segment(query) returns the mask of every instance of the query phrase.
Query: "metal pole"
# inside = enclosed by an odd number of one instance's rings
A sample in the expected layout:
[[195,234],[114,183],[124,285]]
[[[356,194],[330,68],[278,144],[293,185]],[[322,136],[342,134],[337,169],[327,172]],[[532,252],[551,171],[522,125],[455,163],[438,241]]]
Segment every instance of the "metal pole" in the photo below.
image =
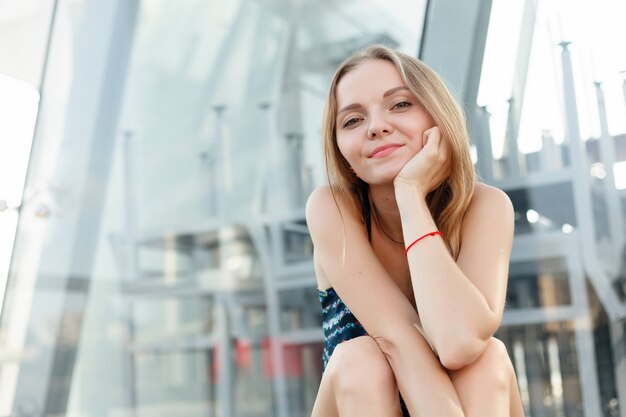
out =
[[618,271],[620,266],[621,249],[624,244],[624,226],[621,211],[621,203],[615,185],[615,179],[613,169],[615,162],[615,155],[616,151],[614,138],[609,135],[607,118],[604,94],[600,83],[596,81],[595,85],[601,131],[601,137],[599,141],[600,159],[605,166],[606,176],[603,181],[603,185],[609,219],[610,229],[611,245],[613,249],[611,260],[613,263],[611,270]]
[[217,362],[219,362],[217,384],[218,394],[217,398],[220,405],[218,416],[223,417],[234,417],[234,393],[233,389],[234,385],[234,369],[231,353],[231,343],[230,320],[228,310],[227,296],[226,292],[220,289],[215,295],[215,307],[216,323],[218,339],[216,345],[219,346]]
[[477,169],[484,182],[489,183],[493,181],[493,155],[490,128],[490,114],[484,105],[476,109],[476,115],[475,119],[476,123],[476,137],[474,141],[476,146],[477,154]]
[[[133,162],[132,144],[134,135],[131,130],[126,130],[122,132],[123,148],[124,184],[125,206],[125,227],[126,231],[125,248],[125,260],[124,265],[127,276],[123,277],[123,281],[128,282],[136,281],[140,278],[139,273],[137,243],[137,218],[136,220],[137,209],[134,192],[135,188],[134,178],[132,166]],[[127,386],[126,394],[131,415],[136,415],[137,399],[135,351],[130,350],[128,353],[128,368],[125,373]],[[132,342],[135,336],[135,328],[133,320],[133,307],[132,303],[127,303],[125,314],[127,314],[128,324],[129,340]]]
[[[591,251],[590,256],[595,256],[595,246],[588,241],[595,239],[595,234],[590,197],[589,167],[587,162],[586,151],[580,138],[577,107],[575,94],[573,72],[570,54],[568,48],[569,42],[560,42],[562,50],[563,87],[566,123],[566,137],[569,144],[570,159],[573,176],[573,183],[574,199],[576,210],[577,225],[581,232],[579,239],[582,243],[581,252]],[[602,415],[600,403],[599,390],[595,363],[596,359],[592,332],[588,308],[587,309],[587,317],[582,317],[575,320],[575,326],[578,363],[583,402],[584,415],[588,417]],[[577,288],[576,294],[586,301],[588,296],[583,280]],[[596,281],[593,276],[589,274],[592,282]]]
[[519,152],[517,139],[517,135],[519,130],[518,126],[517,113],[515,110],[515,100],[513,97],[508,100],[509,106],[507,121],[507,126],[505,134],[505,142],[506,174],[507,176],[516,178],[521,176],[521,170],[519,158]]
[[[614,271],[619,271],[621,264],[621,254],[624,244],[624,229],[619,196],[616,189],[613,168],[615,161],[615,139],[609,135],[605,101],[601,83],[596,81],[595,85],[601,129],[600,148],[601,161],[605,166],[606,176],[603,181],[603,185],[608,211],[612,247],[614,251],[612,258]],[[626,417],[626,407],[624,403],[626,399],[626,352],[624,352],[623,341],[625,336],[624,325],[621,320],[609,323],[616,384],[616,389],[619,402],[622,406],[620,408],[620,417]],[[626,91],[626,79],[624,86]]]
[[214,146],[210,149],[208,159],[210,180],[209,181],[210,189],[209,194],[210,214],[216,217],[224,220],[225,208],[225,190],[226,188],[224,171],[225,167],[224,160],[224,143],[225,139],[223,133],[224,132],[223,125],[224,123],[223,114],[226,108],[224,105],[217,105],[212,108],[216,116],[215,127],[215,131],[213,140]]
[[542,149],[540,154],[541,160],[541,169],[543,172],[550,171],[554,172],[563,169],[563,165],[561,147],[555,143],[553,136],[547,129],[542,132]]
[[268,264],[264,278],[264,283],[268,320],[268,331],[270,339],[270,351],[274,390],[274,402],[277,417],[288,417],[287,388],[285,377],[285,369],[282,352],[283,348],[281,337],[280,315],[281,311],[280,300],[276,283],[276,272],[282,264],[283,256],[283,249],[281,231],[279,225],[280,207],[275,204],[279,199],[277,194],[281,191],[278,172],[280,159],[279,154],[280,150],[272,126],[271,119],[272,115],[270,103],[262,103],[258,106],[264,114],[266,136],[270,152],[269,158],[270,164],[268,171],[269,175],[268,204],[266,211],[269,221],[268,233],[263,233],[265,241],[269,247],[267,260]]

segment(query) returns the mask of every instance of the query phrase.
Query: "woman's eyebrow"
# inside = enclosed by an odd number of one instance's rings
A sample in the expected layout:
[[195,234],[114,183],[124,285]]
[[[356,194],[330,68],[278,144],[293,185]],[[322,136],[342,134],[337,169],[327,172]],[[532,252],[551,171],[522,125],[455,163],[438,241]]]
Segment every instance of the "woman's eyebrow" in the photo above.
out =
[[[398,91],[403,90],[410,90],[405,86],[399,86],[388,90],[383,94],[383,98],[384,98]],[[352,103],[354,104],[347,105],[337,112],[337,116],[343,112],[357,108],[361,107],[361,105],[357,103]]]
[[398,91],[403,90],[410,90],[405,86],[397,86],[399,87],[395,87],[387,91],[383,94],[383,97],[386,97]]
[[343,112],[357,108],[360,108],[361,106],[360,104],[354,103],[344,107],[340,110],[337,112],[337,116]]

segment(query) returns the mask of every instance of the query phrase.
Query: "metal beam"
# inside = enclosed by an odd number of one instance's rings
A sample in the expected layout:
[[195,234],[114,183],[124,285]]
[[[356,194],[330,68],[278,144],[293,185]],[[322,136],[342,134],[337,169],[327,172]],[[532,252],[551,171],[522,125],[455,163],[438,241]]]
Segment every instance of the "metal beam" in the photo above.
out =
[[476,102],[483,60],[492,1],[488,0],[469,0],[461,2],[454,0],[429,0],[425,20],[425,28],[422,38],[422,45],[418,56],[442,76],[449,86],[459,97],[467,109],[474,109]]
[[[32,281],[20,294],[20,301],[4,312],[19,328],[10,330],[9,338],[17,339],[24,347],[39,350],[37,357],[21,363],[15,382],[15,394],[7,399],[13,411],[19,413],[20,409],[36,410],[40,415],[64,415],[72,386],[66,382],[73,379],[78,350],[78,340],[70,338],[84,325],[84,315],[90,287],[114,148],[121,100],[132,42],[138,2],[117,0],[106,2],[89,0],[82,7],[81,24],[73,42],[72,83],[65,88],[66,76],[58,60],[67,50],[58,26],[73,13],[72,5],[60,1],[57,24],[51,29],[49,67],[44,75],[46,82],[42,87],[41,101],[27,183],[31,189],[35,183],[55,184],[57,188],[49,187],[46,192],[64,194],[73,204],[60,204],[58,198],[50,208],[51,215],[44,221],[46,227],[35,230],[30,226],[34,223],[31,212],[22,212],[12,269],[18,281]],[[43,326],[51,331],[51,345],[43,344],[34,330]],[[45,290],[47,276],[61,276],[57,290]],[[86,280],[82,293],[68,291],[68,286],[77,279]],[[53,120],[62,119],[62,132],[56,131]],[[56,165],[41,162],[50,158],[51,151]],[[66,106],[59,108],[58,103],[66,100],[67,87],[69,92]],[[16,320],[24,311],[28,314]],[[11,387],[11,381],[2,380]]]

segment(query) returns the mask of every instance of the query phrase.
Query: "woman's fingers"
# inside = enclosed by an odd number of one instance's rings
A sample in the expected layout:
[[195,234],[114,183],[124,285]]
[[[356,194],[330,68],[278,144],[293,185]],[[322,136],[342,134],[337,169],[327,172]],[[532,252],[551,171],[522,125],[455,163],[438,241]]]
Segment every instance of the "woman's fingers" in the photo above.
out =
[[449,159],[448,155],[449,151],[446,146],[446,142],[442,137],[440,129],[435,126],[424,131],[422,135],[422,149],[413,156],[413,158],[407,162],[396,178],[412,182],[421,184],[422,190],[427,194],[433,190],[443,182],[449,175]]
[[445,140],[443,140],[440,129],[436,126],[424,132],[427,136],[430,144],[430,149],[433,166],[437,166],[434,172],[435,176],[432,187],[429,189],[431,191],[438,187],[450,174],[449,149]]
[[424,138],[424,146],[430,143],[430,146],[435,146],[433,147],[438,148],[440,135],[439,130],[437,126],[436,126],[429,129],[425,130],[423,134]]

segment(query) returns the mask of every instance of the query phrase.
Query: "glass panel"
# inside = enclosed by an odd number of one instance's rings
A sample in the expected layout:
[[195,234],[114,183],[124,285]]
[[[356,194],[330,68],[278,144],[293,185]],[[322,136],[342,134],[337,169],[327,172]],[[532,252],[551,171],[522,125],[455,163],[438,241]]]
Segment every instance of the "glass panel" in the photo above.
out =
[[[518,373],[527,415],[569,416],[590,415],[620,415],[619,404],[623,405],[626,374],[617,365],[624,353],[618,342],[624,336],[625,260],[624,195],[614,168],[625,160],[624,109],[623,69],[626,55],[613,53],[624,26],[615,21],[617,15],[624,15],[624,5],[542,1],[534,2],[494,0],[493,4],[478,101],[482,111],[483,132],[490,134],[493,158],[477,154],[483,176],[507,193],[515,206],[515,238],[525,242],[517,248],[544,248],[551,239],[564,242],[558,249],[568,253],[561,259],[543,259],[546,255],[532,249],[535,260],[511,263],[506,307],[517,319],[525,314],[516,309],[568,306],[572,309],[559,309],[559,314],[571,314],[571,320],[564,323],[533,324],[503,328],[497,333],[506,339]],[[535,311],[528,313],[528,322],[548,321]],[[594,361],[598,377],[581,365]],[[587,285],[581,286],[573,280],[583,271]],[[592,336],[594,348],[588,343]]]
[[217,396],[215,392],[215,363],[211,351],[190,351],[163,353],[143,353],[135,356],[135,384],[137,405],[136,409],[139,416],[166,416],[174,414],[184,416],[199,416],[214,415],[217,408]]
[[[45,216],[23,211],[0,332],[0,351],[12,354],[9,362],[0,356],[0,415],[160,415],[303,416],[309,414],[321,377],[321,312],[312,271],[312,246],[304,218],[304,203],[312,188],[325,182],[320,149],[319,128],[325,91],[337,64],[354,50],[379,40],[415,56],[419,49],[425,1],[345,3],[240,0],[227,3],[209,0],[84,1],[59,1],[55,3],[57,10],[34,148],[26,190],[34,194],[33,203]],[[316,329],[320,341],[308,335],[304,344],[278,345],[284,332]],[[277,374],[274,351],[284,366],[284,375]]]
[[311,413],[322,375],[322,369],[319,359],[322,355],[323,347],[323,343],[300,345],[294,353],[295,358],[297,358],[301,372],[299,376],[287,379],[287,387],[289,406],[289,416],[300,417],[309,417]]
[[313,244],[309,234],[305,221],[302,218],[301,220],[282,224],[282,233],[284,249],[285,263],[289,264],[300,263],[304,261],[310,261],[313,255]]
[[508,351],[515,368],[526,416],[546,415],[570,417],[583,415],[582,410],[581,382],[578,367],[579,358],[576,349],[576,340],[572,322],[565,323],[549,323],[542,325],[528,325],[521,327],[511,327],[499,330],[496,336],[507,345]]
[[524,234],[557,231],[570,232],[577,225],[575,215],[573,189],[570,181],[553,184],[549,184],[533,187],[527,187],[512,189],[506,191],[513,204],[515,212],[515,233],[520,235]]
[[[0,64],[0,112],[2,119],[0,126],[0,180],[0,311],[2,311],[8,268],[15,236],[18,214],[22,204],[30,201],[23,202],[23,192],[37,114],[40,96],[34,85],[8,75],[11,71]],[[21,60],[5,55],[6,51],[2,51],[2,47],[10,43],[1,41],[3,36],[10,37],[14,36],[14,32],[5,33],[2,24],[2,6],[0,6],[0,62]],[[7,19],[12,27],[24,30],[29,26],[25,23],[16,23],[11,19]],[[27,200],[33,198],[32,194],[26,196]],[[44,215],[46,210],[40,210],[39,214]],[[4,7],[10,9],[8,5]]]
[[[73,272],[67,273],[67,265],[73,262],[65,254],[77,223],[65,222],[68,212],[73,212],[72,218],[77,219],[76,208],[81,199],[75,194],[82,186],[65,182],[63,177],[77,167],[64,158],[59,159],[59,144],[70,119],[65,113],[77,56],[70,52],[79,36],[71,36],[83,20],[82,1],[72,3],[28,0],[23,2],[1,2],[0,7],[0,104],[3,116],[0,146],[1,199],[6,199],[18,226],[0,320],[0,415],[27,414],[56,414],[65,409],[68,398],[67,393],[75,363],[81,326],[85,321],[86,294],[89,288],[84,266],[73,265]],[[78,156],[80,147],[69,141],[64,149],[66,155]],[[83,236],[93,236],[93,228],[84,227]],[[58,24],[49,32],[53,13]],[[74,179],[85,178],[73,170]],[[1,276],[0,286],[3,290],[5,276]],[[45,83],[41,83],[45,61]],[[83,135],[79,143],[89,143]],[[33,138],[33,131],[44,138]],[[3,239],[13,239],[9,232]],[[6,219],[11,213],[0,213]],[[88,259],[83,253],[77,258]],[[84,112],[81,120],[88,120]],[[74,247],[80,252],[80,243]]]
[[[271,370],[272,368],[268,346],[265,338],[251,342],[245,339],[235,340],[233,348],[235,352],[235,369],[234,400],[236,416],[250,416],[275,415],[273,397],[275,391],[271,380],[275,377]],[[254,313],[258,315],[262,312],[258,311]],[[287,356],[287,352],[283,352],[283,356]],[[299,374],[293,377],[298,378]]]
[[317,287],[308,287],[306,288],[301,288],[281,291],[280,296],[282,330],[286,332],[294,330],[307,329],[321,329],[322,321],[321,307],[319,306],[319,302],[313,304],[312,300],[318,300]]
[[14,238],[17,226],[17,213],[5,212],[0,214],[0,234],[3,238],[0,241],[0,312],[4,301],[6,278],[8,276],[10,259],[13,248]]
[[209,334],[213,333],[215,318],[212,309],[213,301],[208,297],[188,297],[180,298],[166,297],[168,298],[128,300],[132,305],[134,340],[139,344],[152,341],[183,340],[187,336]]
[[604,415],[611,416],[619,416],[620,411],[619,406],[618,395],[619,385],[616,373],[620,372],[616,365],[619,360],[618,355],[614,355],[614,335],[619,331],[623,332],[626,331],[626,323],[622,322],[617,324],[611,322],[606,314],[600,307],[600,303],[594,291],[590,288],[591,305],[595,315],[594,326],[594,345],[596,356],[596,366],[602,411]]
[[506,309],[550,307],[571,304],[569,281],[564,259],[556,258],[518,262],[511,262],[507,292]]
[[[43,70],[50,27],[57,1],[37,0],[22,0],[18,2],[6,1],[0,2],[0,73],[22,81],[39,89]],[[79,11],[82,6],[82,1],[75,1],[73,5],[75,13],[74,18],[79,16]],[[68,30],[72,27],[65,21]],[[68,16],[59,16],[60,20]]]

